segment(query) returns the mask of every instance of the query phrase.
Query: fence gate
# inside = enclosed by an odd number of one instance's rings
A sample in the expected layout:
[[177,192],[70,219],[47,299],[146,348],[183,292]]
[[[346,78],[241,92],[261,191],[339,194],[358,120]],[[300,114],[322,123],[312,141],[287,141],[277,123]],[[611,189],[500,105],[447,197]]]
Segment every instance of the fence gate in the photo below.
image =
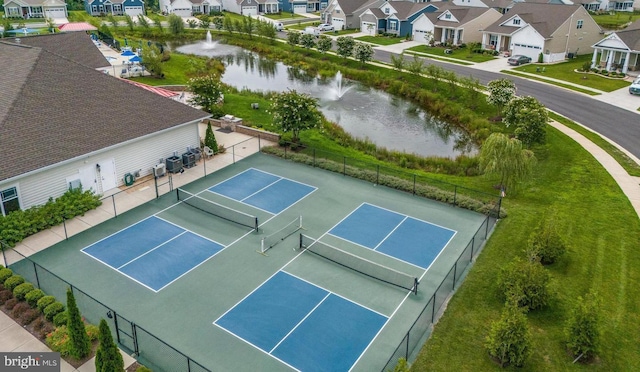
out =
[[129,321],[125,318],[113,312],[113,316],[115,325],[117,341],[129,354],[134,353],[137,355],[139,352],[136,335],[135,324]]

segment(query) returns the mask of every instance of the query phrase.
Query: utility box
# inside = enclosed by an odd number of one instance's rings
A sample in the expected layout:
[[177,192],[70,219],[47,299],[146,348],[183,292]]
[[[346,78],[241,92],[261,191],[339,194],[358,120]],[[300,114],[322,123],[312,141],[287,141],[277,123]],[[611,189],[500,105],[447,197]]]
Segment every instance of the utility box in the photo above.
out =
[[190,168],[194,166],[195,165],[196,157],[195,153],[191,152],[187,152],[183,154],[182,155],[182,165],[186,168]]
[[183,165],[182,158],[177,156],[173,156],[166,159],[166,168],[167,172],[172,173],[177,173],[183,170]]

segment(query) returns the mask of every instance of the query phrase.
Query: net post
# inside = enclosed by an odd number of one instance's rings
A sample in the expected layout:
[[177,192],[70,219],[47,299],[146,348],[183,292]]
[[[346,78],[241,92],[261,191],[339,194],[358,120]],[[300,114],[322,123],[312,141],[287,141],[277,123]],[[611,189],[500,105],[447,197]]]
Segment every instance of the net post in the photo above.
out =
[[176,188],[176,194],[177,200],[181,200],[180,198],[180,194],[179,192],[180,188]]
[[419,283],[418,278],[414,278],[414,287],[413,292],[416,296],[418,293],[418,285]]
[[299,235],[299,249],[302,249],[303,247],[303,235],[301,232]]
[[261,250],[260,248],[261,253],[265,253],[265,239],[264,236],[261,240]]
[[258,219],[259,218],[255,217],[255,232],[258,232],[259,228]]
[[303,228],[302,219],[302,215],[300,215],[299,218],[299,226],[297,226],[301,229]]

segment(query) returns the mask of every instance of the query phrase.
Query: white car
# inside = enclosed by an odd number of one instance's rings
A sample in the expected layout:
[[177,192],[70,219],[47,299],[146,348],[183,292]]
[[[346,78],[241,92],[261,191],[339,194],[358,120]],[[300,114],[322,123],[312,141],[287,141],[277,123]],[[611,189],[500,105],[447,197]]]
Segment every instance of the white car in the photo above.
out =
[[629,93],[635,95],[640,95],[640,77],[638,77],[635,79],[634,80],[629,88]]
[[318,28],[310,26],[309,26],[307,27],[306,27],[303,33],[313,35],[317,37],[320,35],[320,31]]
[[324,23],[326,24],[321,24],[318,26],[318,30],[323,31],[330,31],[334,30],[334,26],[330,24],[328,24]]

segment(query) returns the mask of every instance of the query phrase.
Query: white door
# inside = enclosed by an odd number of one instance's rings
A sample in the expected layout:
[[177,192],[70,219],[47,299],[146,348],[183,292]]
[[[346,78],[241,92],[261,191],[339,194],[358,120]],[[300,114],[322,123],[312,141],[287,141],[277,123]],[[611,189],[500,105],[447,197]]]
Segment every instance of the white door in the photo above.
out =
[[126,6],[124,10],[126,14],[127,14],[132,17],[135,17],[140,14],[143,14],[143,7],[141,6]]
[[101,188],[101,192],[103,193],[117,187],[116,171],[115,166],[115,162],[113,158],[100,161],[98,164],[100,168],[98,174],[99,179]]
[[332,18],[331,23],[334,27],[335,30],[343,30],[344,28],[344,19],[334,18]]
[[538,56],[541,51],[541,48],[536,46],[521,44],[513,44],[513,48],[512,55],[523,55],[527,56],[531,58],[534,63],[538,60]]
[[256,15],[258,14],[257,7],[258,6],[244,6],[242,9],[242,14],[246,16]]
[[361,32],[367,33],[368,35],[372,36],[376,36],[377,32],[377,28],[375,23],[369,22],[363,22],[365,21],[361,22]]
[[413,35],[413,40],[416,41],[425,43],[429,42],[427,40],[427,32],[428,31],[424,30],[415,29]]
[[295,4],[294,3],[293,9],[295,14],[306,13],[306,4],[299,5]]
[[65,9],[63,8],[49,8],[45,10],[45,16],[46,18],[55,19],[66,18]]
[[96,164],[92,164],[79,169],[79,177],[83,191],[90,190],[97,193],[98,192],[97,187]]

